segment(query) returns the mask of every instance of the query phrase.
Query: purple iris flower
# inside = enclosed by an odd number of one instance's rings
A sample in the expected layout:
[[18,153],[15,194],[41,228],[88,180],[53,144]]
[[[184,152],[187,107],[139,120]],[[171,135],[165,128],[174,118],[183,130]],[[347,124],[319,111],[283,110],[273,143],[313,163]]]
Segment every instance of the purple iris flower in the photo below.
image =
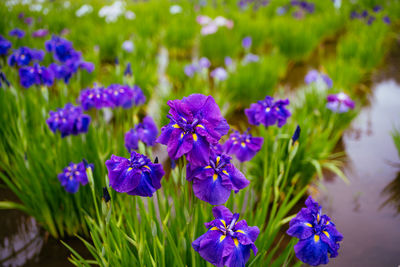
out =
[[292,137],[292,145],[294,145],[298,140],[300,136],[301,130],[300,126],[298,124],[297,126],[294,133]]
[[140,87],[136,85],[133,85],[135,86],[131,89],[133,92],[133,99],[132,101],[135,106],[139,106],[144,104],[146,101],[146,97]]
[[361,13],[361,17],[365,18],[366,17],[370,14],[367,12],[369,11],[365,10]]
[[36,30],[36,31],[32,33],[32,37],[37,38],[41,38],[46,36],[49,32],[47,29],[40,29]]
[[190,163],[197,164],[207,163],[209,160],[210,146],[217,144],[221,137],[229,132],[229,126],[226,120],[222,116],[218,106],[212,96],[207,96],[200,94],[193,94],[180,100],[169,100],[167,103],[170,107],[168,118],[170,119],[170,123],[161,129],[161,133],[156,142],[166,145],[169,156],[174,160],[176,160],[185,154]]
[[79,60],[81,56],[80,53],[75,50],[71,42],[58,36],[54,35],[53,35],[51,39],[45,42],[45,46],[47,51],[53,53],[53,55],[54,59],[60,62],[64,63],[69,60]]
[[327,215],[321,215],[321,206],[309,196],[305,203],[307,207],[302,209],[290,222],[287,234],[300,240],[294,247],[296,256],[303,262],[310,265],[315,266],[322,264],[326,264],[329,262],[328,253],[332,259],[338,255],[339,243],[343,239],[343,235],[336,229],[335,225]]
[[33,85],[39,85],[52,86],[54,82],[54,75],[52,71],[44,66],[40,66],[39,64],[35,63],[34,67],[26,66],[27,67],[22,67],[19,69],[20,83],[24,88],[28,88],[32,86]]
[[383,22],[386,24],[390,24],[391,22],[390,18],[387,16],[386,15],[383,19]]
[[370,25],[377,19],[373,16],[369,16],[367,21],[367,25]]
[[238,221],[239,217],[239,213],[232,214],[230,210],[223,206],[218,206],[213,208],[212,212],[215,219],[211,222],[205,223],[205,227],[208,229],[207,232],[195,240],[192,244],[195,251],[199,253],[202,258],[214,265],[219,267],[226,266],[230,267],[245,266],[250,256],[250,250],[253,250],[254,254],[257,254],[257,249],[254,244],[260,232],[259,228],[256,226],[248,226],[245,220]]
[[233,189],[236,194],[242,189],[248,186],[250,182],[245,177],[231,162],[231,158],[229,156],[211,151],[208,164],[198,164],[189,163],[187,166],[187,181],[193,181],[193,191],[196,197],[213,205],[219,205],[225,203],[228,199]]
[[342,113],[346,112],[350,109],[354,109],[355,105],[354,103],[349,96],[342,92],[341,93],[329,95],[327,97],[327,103],[326,107],[334,112],[338,113]]
[[124,71],[124,76],[132,76],[132,72],[131,63],[128,63]]
[[132,129],[125,134],[125,145],[128,151],[136,150],[139,148],[138,143],[140,141],[144,142],[147,146],[154,146],[158,133],[158,129],[154,121],[150,116],[147,116],[143,118],[143,122],[136,125],[134,129]]
[[373,7],[373,11],[376,12],[378,12],[382,10],[382,6],[378,5],[377,5]]
[[96,87],[92,89],[90,88],[89,88],[82,90],[79,97],[79,102],[84,110],[88,110],[92,108],[100,109],[106,106],[110,106],[109,102],[108,97],[104,88],[102,87]]
[[227,154],[235,154],[237,158],[240,162],[248,161],[252,159],[258,151],[262,148],[263,142],[263,137],[254,137],[248,133],[249,129],[241,135],[238,131],[236,131],[230,135],[229,139],[225,142],[224,146],[224,150],[225,150]]
[[223,68],[222,67],[218,67],[215,69],[210,73],[211,77],[212,77],[217,80],[222,81],[226,80],[228,76],[228,75],[227,71]]
[[200,69],[208,69],[211,65],[211,63],[208,58],[204,57],[202,57],[201,59],[200,57],[199,64]]
[[249,36],[242,39],[242,47],[246,49],[250,48],[252,44],[252,38]]
[[110,159],[105,162],[107,169],[111,187],[116,191],[122,193],[126,193],[130,195],[135,195],[147,197],[151,197],[155,191],[161,188],[161,180],[165,173],[161,164],[156,163],[152,163],[150,159],[144,155],[132,151],[129,159],[112,155]]
[[54,133],[59,130],[62,138],[72,134],[75,135],[82,133],[87,133],[88,129],[91,119],[89,115],[83,114],[82,108],[78,106],[78,107],[74,106],[70,103],[67,103],[64,108],[58,108],[57,111],[49,111],[49,117],[46,121],[49,127]]
[[193,76],[198,70],[197,66],[194,64],[189,64],[184,67],[184,73],[189,77],[193,77]]
[[34,19],[32,17],[28,17],[24,19],[24,23],[28,25],[31,25],[32,24]]
[[244,63],[257,62],[259,61],[259,56],[251,53],[250,53],[246,54],[246,55],[243,60]]
[[39,50],[33,49],[26,47],[20,47],[20,48],[16,50],[9,56],[8,60],[8,64],[11,66],[17,65],[18,66],[26,66],[30,64],[33,60],[41,61],[43,60],[45,53],[43,50]]
[[[75,193],[77,192],[79,188],[79,183],[83,186],[87,184],[88,182],[88,177],[87,179],[85,164],[82,162],[76,164],[71,162],[66,168],[64,168],[62,173],[58,174],[58,178],[65,190],[70,193]],[[89,164],[88,168],[89,167],[93,169],[93,164]]]
[[333,84],[333,82],[331,78],[327,75],[319,72],[316,70],[312,70],[308,72],[304,79],[305,83],[308,85],[312,83],[316,83],[317,87],[321,89],[326,86],[328,89],[332,88]]
[[224,58],[224,62],[226,67],[228,67],[232,65],[233,61],[231,57],[228,56]]
[[253,125],[258,125],[261,123],[267,127],[275,124],[276,122],[278,125],[278,127],[282,127],[286,122],[287,118],[291,116],[290,111],[285,108],[289,103],[289,99],[282,100],[278,100],[274,101],[274,97],[266,96],[264,100],[259,101],[256,103],[251,104],[250,108],[245,109],[245,113],[248,118],[249,123]]
[[1,35],[0,36],[0,56],[5,55],[7,55],[9,49],[11,48],[12,44],[11,42],[6,39]]
[[313,13],[315,9],[315,7],[314,3],[310,3],[305,1],[301,1],[300,3],[300,7],[305,11],[309,13]]
[[25,35],[25,31],[22,30],[18,28],[16,28],[12,30],[9,33],[10,36],[13,36],[18,38],[19,39],[24,37]]
[[361,15],[356,11],[352,11],[350,17],[352,19],[360,18]]

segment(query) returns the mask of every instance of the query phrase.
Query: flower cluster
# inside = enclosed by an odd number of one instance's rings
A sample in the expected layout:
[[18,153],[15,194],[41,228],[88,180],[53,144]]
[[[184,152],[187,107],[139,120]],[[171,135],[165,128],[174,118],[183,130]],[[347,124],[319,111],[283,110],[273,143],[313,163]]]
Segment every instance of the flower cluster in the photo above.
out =
[[37,63],[36,62],[32,68],[31,66],[21,67],[19,70],[20,81],[21,85],[25,88],[29,88],[33,85],[39,85],[50,86],[53,84],[54,80],[54,75],[52,71],[44,66],[41,66]]
[[210,150],[211,145],[217,144],[221,137],[229,131],[229,125],[222,116],[218,106],[212,97],[199,94],[193,94],[180,100],[169,100],[167,104],[170,106],[169,114],[170,123],[161,129],[161,135],[158,137],[157,142],[166,145],[169,156],[174,160],[176,160],[185,154],[187,158],[192,164],[207,164],[209,160]]
[[304,0],[302,1],[296,0],[292,0],[291,3],[292,6],[296,6],[299,7],[302,12],[313,13],[315,9],[315,7],[314,3],[305,1]]
[[249,181],[245,177],[231,162],[231,158],[224,154],[211,150],[208,164],[202,164],[188,163],[187,168],[187,181],[193,181],[193,191],[196,197],[213,205],[219,205],[225,203],[228,199],[233,189],[235,193],[249,185]]
[[[351,19],[355,19],[364,20],[367,25],[371,25],[376,19],[376,14],[380,12],[382,9],[382,7],[378,5],[376,5],[373,9],[373,13],[369,13],[367,10],[359,11],[361,12],[353,11],[352,11],[350,15]],[[391,22],[390,18],[387,15],[383,17],[382,20],[385,24],[390,24]]]
[[54,133],[59,130],[61,134],[61,137],[65,137],[72,134],[75,135],[87,132],[91,119],[89,115],[83,114],[81,107],[73,106],[70,102],[62,108],[58,108],[57,111],[50,111],[50,116],[46,121],[49,127]]
[[336,229],[335,225],[327,215],[321,215],[321,206],[310,197],[309,196],[305,203],[307,207],[302,209],[290,222],[290,226],[286,233],[289,235],[298,238],[299,242],[294,247],[296,256],[302,261],[310,265],[315,266],[328,263],[328,252],[331,258],[338,256],[338,250],[340,246],[338,242],[342,241],[343,237],[341,233]]
[[248,130],[242,134],[237,131],[231,134],[229,138],[225,143],[223,148],[226,153],[231,154],[235,154],[237,158],[240,162],[248,161],[253,158],[258,151],[262,148],[263,142],[263,137],[253,137]]
[[210,61],[205,57],[203,57],[196,63],[189,64],[184,67],[184,72],[187,76],[192,77],[195,73],[200,72],[203,70],[208,69],[211,65]]
[[132,129],[125,134],[125,145],[128,151],[136,150],[140,147],[139,146],[138,142],[141,141],[147,145],[152,147],[155,143],[158,133],[158,129],[155,123],[151,117],[147,116],[143,118],[143,122],[140,123],[136,125],[134,129]]
[[333,84],[333,82],[331,78],[327,75],[323,73],[321,73],[316,70],[312,70],[308,72],[304,79],[305,83],[308,85],[314,83],[316,84],[317,88],[323,90],[321,89],[328,88],[328,89],[332,88]]
[[102,87],[89,88],[81,91],[79,98],[79,102],[80,102],[84,110],[88,110],[92,108],[100,109],[108,107],[109,108],[114,108],[118,107],[129,108],[133,106],[137,106],[141,105],[145,103],[146,99],[141,89],[136,85],[132,88],[126,85],[112,84],[106,88]]
[[290,111],[285,108],[289,103],[289,99],[282,100],[278,100],[274,101],[274,98],[270,96],[266,96],[264,100],[261,100],[256,103],[251,104],[250,108],[245,109],[245,113],[248,118],[249,124],[256,125],[263,124],[267,127],[273,125],[277,123],[278,127],[282,127],[286,122],[287,118],[291,116]]
[[6,39],[1,35],[0,36],[0,56],[7,55],[9,49],[11,48],[12,44],[11,42]]
[[[76,163],[78,164],[74,163],[71,162],[68,167],[64,168],[62,173],[58,174],[58,178],[65,190],[70,193],[75,193],[77,192],[79,188],[79,184],[83,185],[83,186],[87,184],[88,183],[88,179],[86,173],[86,168],[84,162]],[[89,167],[93,169],[93,164],[90,164],[86,167]]]
[[203,35],[208,35],[213,34],[217,31],[219,27],[225,27],[229,29],[233,28],[233,21],[225,18],[221,16],[217,16],[214,20],[209,17],[204,15],[198,15],[196,19],[197,23],[201,25],[202,26],[201,33]]
[[130,195],[135,195],[147,197],[151,197],[155,191],[161,188],[161,180],[164,175],[164,171],[162,165],[157,163],[152,163],[150,159],[144,155],[132,151],[129,159],[112,155],[110,159],[105,162],[107,169],[111,187],[116,191],[122,193],[126,193]]
[[259,228],[255,226],[248,226],[245,220],[238,221],[239,217],[239,213],[232,214],[230,210],[223,206],[216,206],[212,211],[215,219],[211,222],[205,223],[205,227],[209,230],[207,232],[195,240],[192,244],[195,251],[199,253],[201,257],[212,264],[219,266],[226,266],[230,267],[239,266],[245,266],[250,256],[250,250],[253,250],[254,254],[257,254],[257,249],[254,244],[260,232]]
[[78,69],[84,69],[88,72],[92,72],[94,69],[94,64],[92,63],[83,61],[82,58],[81,53],[75,50],[71,42],[57,36],[53,35],[51,39],[45,42],[45,46],[47,51],[53,54],[53,58],[61,64],[53,63],[48,66],[54,71],[55,78],[64,80],[67,84],[72,75],[78,71]]
[[355,105],[354,103],[348,95],[342,92],[341,93],[329,95],[327,97],[327,103],[326,107],[334,112],[339,113],[344,113],[348,111],[350,109],[354,109]]
[[42,61],[44,57],[45,54],[43,50],[39,50],[33,49],[26,47],[21,47],[18,49],[13,51],[13,53],[9,56],[8,60],[8,64],[11,66],[17,65],[18,67],[27,66],[32,62],[36,60],[37,61]]
[[19,39],[23,38],[25,35],[25,31],[22,30],[18,28],[16,28],[12,30],[9,33],[10,36],[13,36],[18,38]]

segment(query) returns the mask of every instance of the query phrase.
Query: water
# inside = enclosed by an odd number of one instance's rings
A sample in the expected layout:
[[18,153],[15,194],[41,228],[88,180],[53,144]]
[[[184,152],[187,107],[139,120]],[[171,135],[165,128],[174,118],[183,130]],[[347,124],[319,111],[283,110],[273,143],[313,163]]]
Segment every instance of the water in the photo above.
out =
[[400,266],[400,217],[398,213],[400,189],[400,160],[391,136],[394,127],[400,130],[400,84],[392,79],[377,82],[374,86],[370,106],[364,108],[343,136],[343,146],[347,156],[344,172],[350,179],[350,185],[346,185],[340,178],[328,179],[322,183],[323,188],[318,198],[323,208],[323,212],[328,214],[333,220],[344,237],[338,258],[332,259],[328,266]]

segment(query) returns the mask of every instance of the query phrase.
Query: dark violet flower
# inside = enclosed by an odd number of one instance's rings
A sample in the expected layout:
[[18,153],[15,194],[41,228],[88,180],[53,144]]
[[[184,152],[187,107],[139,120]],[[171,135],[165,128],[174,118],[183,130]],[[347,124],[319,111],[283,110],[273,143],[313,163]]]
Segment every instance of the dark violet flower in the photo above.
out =
[[20,81],[21,85],[25,88],[29,88],[33,85],[39,85],[52,86],[54,82],[54,75],[52,71],[44,66],[40,66],[40,65],[36,63],[33,67],[27,66],[25,67],[21,67],[19,70]]
[[315,7],[314,3],[309,3],[305,1],[301,1],[300,3],[300,7],[304,10],[309,13],[313,13],[315,9]]
[[362,16],[356,11],[352,11],[350,17],[352,19],[360,18]]
[[90,88],[89,88],[82,90],[79,97],[79,102],[84,110],[88,110],[92,108],[100,109],[111,105],[108,99],[108,95],[106,93],[105,89],[102,87],[96,87],[92,89]]
[[248,37],[243,38],[242,43],[242,47],[246,49],[250,48],[250,47],[252,43],[252,39],[249,35]]
[[64,108],[58,108],[57,111],[49,111],[49,117],[46,122],[51,130],[55,133],[58,129],[60,131],[61,137],[65,137],[72,134],[75,135],[82,133],[87,133],[91,118],[89,115],[83,114],[81,107],[77,107],[72,105],[71,103],[67,103]]
[[28,25],[31,25],[33,22],[33,18],[32,17],[28,17],[24,19],[24,23]]
[[343,238],[342,234],[336,229],[335,225],[327,215],[321,215],[321,206],[309,196],[305,203],[307,207],[302,209],[290,222],[287,234],[300,240],[294,247],[296,256],[303,262],[310,265],[315,266],[328,263],[328,252],[332,259],[338,255],[339,243]]
[[263,142],[263,137],[254,137],[248,133],[249,128],[245,133],[241,134],[237,131],[236,131],[230,135],[229,139],[225,142],[224,146],[224,150],[228,154],[235,154],[237,158],[240,162],[248,161],[253,158],[258,151],[262,148]]
[[374,22],[376,18],[373,16],[369,16],[367,22],[368,25],[370,25]]
[[229,156],[211,151],[208,164],[200,164],[200,165],[188,163],[187,168],[187,181],[193,181],[193,191],[196,197],[213,205],[219,205],[225,203],[228,199],[233,189],[236,194],[242,189],[248,186],[249,182],[241,172],[231,163],[231,159]]
[[326,107],[334,112],[338,113],[342,113],[346,112],[350,109],[354,109],[355,105],[353,101],[351,100],[349,96],[342,92],[341,93],[329,95],[327,97],[327,103]]
[[134,85],[133,89],[132,87],[133,95],[133,101],[132,101],[135,106],[139,106],[144,104],[146,101],[146,97],[140,87],[136,85]]
[[208,69],[211,65],[211,63],[208,58],[204,57],[202,57],[201,59],[200,57],[199,64],[200,69]]
[[278,124],[278,127],[282,127],[286,122],[287,118],[291,116],[290,111],[285,108],[289,103],[289,99],[282,100],[278,100],[274,101],[274,97],[267,96],[264,100],[259,101],[256,103],[251,104],[250,108],[245,109],[245,113],[248,118],[249,123],[253,125],[257,125],[262,124],[266,127],[273,125],[276,123]]
[[186,154],[188,160],[194,164],[208,163],[209,159],[210,146],[217,144],[221,137],[229,131],[229,126],[227,122],[222,116],[218,106],[212,96],[207,96],[200,94],[193,94],[180,100],[169,100],[167,103],[170,107],[168,118],[170,119],[170,123],[161,129],[161,134],[156,141],[166,146],[169,155],[174,161]]
[[80,53],[75,50],[71,42],[55,35],[53,35],[51,39],[45,42],[45,46],[47,51],[52,53],[55,60],[64,63],[69,60],[80,60],[81,56]]
[[0,36],[0,56],[7,55],[9,49],[11,48],[12,44],[11,42],[6,39],[1,35]]
[[376,12],[378,12],[382,10],[382,6],[378,5],[377,5],[373,7],[373,11]]
[[[83,185],[83,186],[87,184],[88,183],[88,179],[86,173],[86,169],[84,163],[82,162],[76,164],[71,162],[68,167],[64,168],[62,173],[58,174],[58,178],[65,190],[70,193],[75,193],[77,192],[79,188],[79,184]],[[90,166],[93,170],[93,164],[89,164],[89,168]]]
[[143,118],[143,122],[140,123],[136,125],[134,129],[132,129],[125,134],[125,145],[128,151],[137,150],[138,148],[138,142],[140,141],[144,142],[147,146],[154,146],[158,133],[158,129],[155,123],[151,117],[147,116]]
[[20,48],[16,50],[9,56],[8,60],[8,64],[11,66],[17,65],[18,66],[25,66],[29,65],[32,61],[42,61],[44,57],[45,52],[43,50],[39,50],[33,49],[26,47],[20,47]]
[[219,81],[223,81],[227,79],[228,75],[227,71],[223,68],[221,67],[217,67],[217,68],[213,70],[210,74],[213,78]]
[[16,28],[12,30],[9,33],[10,36],[13,36],[19,38],[19,39],[24,37],[25,35],[25,31],[22,30],[18,28]]
[[37,38],[41,38],[46,36],[49,32],[47,29],[39,29],[37,30],[32,33],[32,37]]
[[312,70],[308,72],[304,79],[305,83],[308,85],[312,83],[316,83],[317,88],[323,90],[324,88],[328,88],[328,89],[332,88],[333,84],[333,82],[328,75],[321,73],[316,70]]
[[108,172],[110,186],[116,191],[122,193],[126,193],[130,195],[135,195],[147,197],[151,197],[155,191],[161,188],[161,180],[165,173],[161,164],[152,163],[150,159],[144,155],[139,154],[134,151],[132,151],[129,159],[112,155],[110,159],[105,162]]
[[199,253],[202,258],[214,265],[219,267],[226,266],[230,267],[245,266],[250,256],[250,250],[253,250],[254,254],[257,255],[257,249],[254,244],[260,232],[259,228],[256,226],[248,226],[245,220],[238,221],[239,217],[239,213],[232,214],[230,210],[223,206],[218,206],[213,208],[212,212],[215,219],[211,222],[205,223],[205,227],[208,229],[207,232],[195,240],[192,244],[195,251]]
[[361,13],[361,17],[365,18],[366,17],[370,14],[367,12],[369,11],[365,10]]
[[111,199],[111,197],[108,191],[107,187],[103,187],[103,198],[106,203],[110,201]]
[[124,76],[132,76],[131,62],[130,64],[129,62],[126,66],[125,70],[124,71]]
[[383,19],[383,22],[386,24],[390,24],[391,22],[390,18],[387,16],[386,15]]
[[297,126],[294,133],[292,137],[292,145],[294,145],[298,140],[300,136],[301,130],[300,126],[298,124]]

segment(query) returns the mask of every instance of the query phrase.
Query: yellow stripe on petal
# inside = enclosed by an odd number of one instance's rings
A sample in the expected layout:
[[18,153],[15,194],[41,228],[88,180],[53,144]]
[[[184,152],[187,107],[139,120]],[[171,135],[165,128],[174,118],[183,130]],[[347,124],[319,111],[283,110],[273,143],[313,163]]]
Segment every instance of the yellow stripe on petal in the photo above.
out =
[[204,129],[206,128],[202,125],[200,124],[199,124],[195,127],[198,127]]
[[220,230],[218,228],[214,226],[215,227],[213,227],[209,230]]
[[305,223],[306,226],[311,227],[312,227],[312,224],[308,223]]
[[149,166],[145,165],[143,167],[147,168],[147,169],[151,170]]
[[235,232],[245,234],[242,230],[238,230]]
[[193,140],[196,142],[198,139],[197,134],[193,133],[192,136],[193,136]]
[[314,241],[317,242],[320,240],[320,236],[318,235],[314,235]]
[[321,215],[317,214],[317,219],[318,223],[320,220],[320,216]]
[[225,228],[226,228],[226,224],[224,220],[221,219],[220,221],[221,221]]
[[131,167],[129,167],[127,171],[130,171],[134,168]]
[[216,159],[216,165],[218,165],[220,161],[220,157],[219,155]]
[[217,180],[218,176],[217,172],[216,174],[215,172],[213,175],[213,182]]
[[241,146],[244,147],[246,146],[245,142],[241,142]]
[[221,243],[226,237],[225,235],[221,235],[220,240]]
[[226,175],[229,176],[228,172],[225,170],[221,171]]
[[328,232],[327,231],[323,231],[323,232],[329,239],[330,236]]
[[173,126],[173,128],[179,129],[181,127],[177,124],[175,124],[171,126]]
[[205,169],[209,169],[213,168],[209,165],[205,167],[203,168]]
[[183,139],[184,135],[184,133],[182,131],[180,138],[181,139]]
[[239,242],[237,238],[233,238],[234,243],[237,248],[239,246]]

